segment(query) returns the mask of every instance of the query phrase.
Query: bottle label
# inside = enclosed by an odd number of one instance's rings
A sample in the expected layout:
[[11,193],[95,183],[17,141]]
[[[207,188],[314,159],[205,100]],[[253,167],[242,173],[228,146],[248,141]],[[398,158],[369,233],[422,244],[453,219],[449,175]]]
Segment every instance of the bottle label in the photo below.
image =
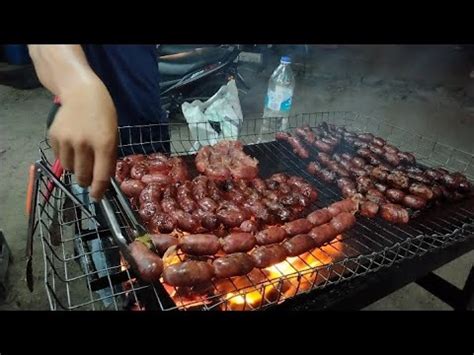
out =
[[291,110],[293,90],[289,88],[279,86],[275,86],[275,90],[268,90],[267,95],[265,100],[265,104],[266,108],[275,111],[288,112]]

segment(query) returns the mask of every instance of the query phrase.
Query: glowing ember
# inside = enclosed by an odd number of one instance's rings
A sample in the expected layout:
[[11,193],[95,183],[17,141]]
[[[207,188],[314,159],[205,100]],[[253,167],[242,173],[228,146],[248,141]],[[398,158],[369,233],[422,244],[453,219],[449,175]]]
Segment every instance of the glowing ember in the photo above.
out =
[[[178,307],[184,307],[210,305],[215,302],[220,303],[221,310],[232,310],[237,311],[257,309],[273,302],[280,303],[289,298],[312,289],[317,285],[323,283],[327,278],[327,274],[317,268],[340,260],[345,246],[337,238],[331,244],[296,257],[291,257],[280,263],[261,270],[255,269],[247,275],[224,280],[217,280],[214,285],[209,285],[212,294],[200,293],[194,293],[190,290],[180,291],[165,284],[163,285]],[[166,262],[175,263],[181,260],[174,250],[167,257]]]

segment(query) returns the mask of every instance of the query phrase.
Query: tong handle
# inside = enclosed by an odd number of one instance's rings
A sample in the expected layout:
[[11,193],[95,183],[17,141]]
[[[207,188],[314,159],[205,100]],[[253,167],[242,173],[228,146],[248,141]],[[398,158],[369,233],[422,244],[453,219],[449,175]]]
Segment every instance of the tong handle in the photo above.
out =
[[108,198],[105,197],[100,200],[100,205],[106,218],[114,238],[118,244],[126,247],[128,244],[127,238],[123,234],[117,219],[113,208]]
[[123,193],[115,179],[112,176],[111,181],[111,185],[115,193],[120,206],[125,213],[129,220],[136,234],[136,236],[140,236],[146,234],[147,230],[143,226],[138,220],[135,213],[131,208],[127,199]]

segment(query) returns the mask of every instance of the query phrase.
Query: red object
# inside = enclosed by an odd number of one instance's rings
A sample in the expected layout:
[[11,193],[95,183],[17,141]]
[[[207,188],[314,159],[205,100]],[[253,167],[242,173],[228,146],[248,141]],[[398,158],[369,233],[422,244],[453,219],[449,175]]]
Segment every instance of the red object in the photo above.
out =
[[55,96],[54,99],[54,104],[58,105],[62,104],[61,103],[59,96]]
[[34,164],[32,164],[29,169],[29,176],[27,189],[26,204],[26,212],[28,216],[30,215],[32,208],[32,204],[31,206],[32,201],[33,189],[35,177],[35,169],[36,169]]
[[[63,172],[63,169],[61,165],[59,160],[58,159],[53,163],[52,170],[53,174],[59,179]],[[49,181],[45,198],[47,200],[49,200],[49,198],[53,189],[54,189],[54,185],[52,181]]]

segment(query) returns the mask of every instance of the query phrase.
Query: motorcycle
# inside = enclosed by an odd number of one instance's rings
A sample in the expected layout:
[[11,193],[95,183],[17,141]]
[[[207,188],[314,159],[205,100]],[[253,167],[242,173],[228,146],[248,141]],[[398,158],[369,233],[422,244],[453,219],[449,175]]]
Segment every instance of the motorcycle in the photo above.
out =
[[221,86],[225,85],[230,80],[235,79],[238,89],[245,94],[249,88],[238,70],[238,59],[241,49],[237,46],[231,46],[223,45],[219,46],[205,45],[160,45],[158,48],[160,55],[158,59],[160,75],[160,92],[162,108],[167,111],[171,119],[176,114],[180,112],[181,105],[185,102],[191,102],[195,100],[205,101],[217,92]]

